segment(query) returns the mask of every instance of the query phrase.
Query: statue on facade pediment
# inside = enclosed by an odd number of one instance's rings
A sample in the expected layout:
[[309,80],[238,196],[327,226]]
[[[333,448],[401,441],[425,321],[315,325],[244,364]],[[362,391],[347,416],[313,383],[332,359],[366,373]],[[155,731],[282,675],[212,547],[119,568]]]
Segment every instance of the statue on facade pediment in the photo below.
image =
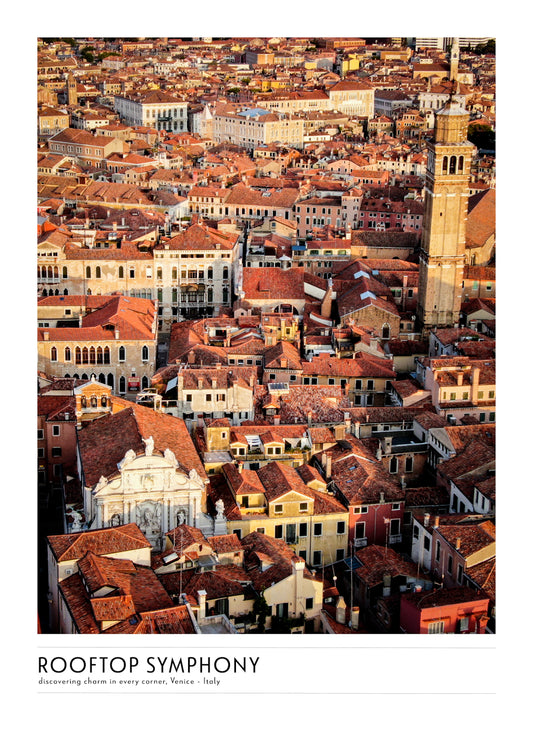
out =
[[97,492],[108,484],[108,479],[103,475],[102,474],[95,488],[95,492]]
[[176,457],[173,451],[168,448],[167,447],[164,451],[164,458],[172,464],[173,466],[178,467],[179,465]]
[[126,453],[121,463],[120,465],[119,463],[120,468],[121,468],[125,465],[130,463],[135,460],[136,456],[136,454],[134,450],[133,449],[129,449]]
[[146,439],[142,439],[145,444],[145,455],[150,457],[153,453],[154,449],[154,440],[152,436],[151,435]]
[[220,520],[220,519],[224,518],[224,504],[223,500],[219,498],[216,502],[215,504],[216,510],[216,520]]

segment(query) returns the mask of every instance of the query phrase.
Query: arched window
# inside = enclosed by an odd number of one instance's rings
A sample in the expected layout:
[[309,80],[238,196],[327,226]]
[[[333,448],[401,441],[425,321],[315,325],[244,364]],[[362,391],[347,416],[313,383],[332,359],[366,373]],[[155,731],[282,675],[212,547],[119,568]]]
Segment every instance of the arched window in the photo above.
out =
[[64,279],[68,279],[68,268],[65,266],[63,266],[62,271],[62,278]]
[[[105,374],[101,373],[100,373],[98,377],[99,382],[105,384]],[[104,396],[103,398],[102,396],[102,404],[103,402]]]
[[101,270],[100,266],[97,266],[95,269],[95,277],[99,279],[101,278]]
[[443,174],[447,174],[448,172],[448,157],[444,155],[442,165],[442,170]]
[[75,363],[78,365],[82,364],[81,363],[81,349],[80,347],[76,347],[75,350]]
[[114,378],[113,374],[109,373],[107,376],[107,385],[111,387],[113,390],[114,384]]
[[59,269],[56,265],[53,269],[53,273],[54,279],[59,279]]
[[458,173],[461,174],[463,173],[464,169],[464,158],[463,156],[459,156],[458,165]]
[[[102,395],[101,398],[101,406],[103,407],[107,406],[107,397],[106,395]],[[102,377],[103,378],[104,378],[103,374]],[[101,381],[104,382],[106,381]]]
[[121,376],[119,380],[119,393],[121,393],[121,394],[126,392],[126,380],[124,376]]
[[456,172],[456,168],[457,160],[456,156],[451,156],[450,159],[450,166],[449,173],[451,174],[455,174]]
[[88,376],[85,372],[83,375],[82,373],[81,380],[88,380]]
[[85,396],[82,396],[81,399],[81,406],[82,408],[86,408],[87,404],[87,401]]
[[114,514],[111,518],[109,522],[109,526],[112,527],[116,527],[120,526],[122,522],[122,517],[118,514]]
[[98,405],[98,401],[96,396],[92,396],[90,400],[91,404],[91,407],[96,408]]
[[162,268],[157,266],[156,277],[158,280],[162,280]]
[[43,289],[42,294],[43,297],[47,297],[47,293],[46,289]]
[[92,290],[89,288],[87,288],[87,290],[86,294],[90,296],[91,294],[92,296]]
[[119,348],[118,355],[119,362],[125,362],[126,360],[126,350],[124,346],[120,346]]
[[64,288],[63,295],[68,296],[69,292],[67,288]]
[[110,349],[107,345],[104,349],[103,354],[103,363],[107,365],[110,364]]
[[172,270],[172,280],[177,280],[177,267],[173,267]]
[[142,389],[145,389],[149,387],[149,381],[148,377],[144,376],[142,378],[141,385]]
[[50,357],[51,361],[56,362],[57,362],[57,349],[54,345],[54,347],[52,347],[50,353]]
[[54,294],[57,296],[59,295],[59,289],[56,289]]
[[95,349],[92,345],[89,349],[89,363],[93,366],[96,362],[96,358]]
[[47,274],[49,279],[52,279],[53,277],[53,269],[50,265],[48,268]]
[[82,348],[82,364],[88,364],[88,349],[89,348],[86,347]]
[[390,473],[394,473],[394,474],[398,472],[398,459],[394,456],[393,456],[390,461],[389,468]]
[[123,266],[119,266],[118,269],[118,275],[119,279],[123,279],[124,277],[124,268]]
[[390,328],[388,324],[384,324],[382,327],[382,339],[390,339]]
[[102,349],[99,345],[96,350],[96,363],[100,366],[103,362],[103,353]]
[[71,360],[71,351],[70,347],[65,347],[64,352],[64,361],[66,362],[70,362]]
[[405,472],[412,472],[413,470],[413,457],[411,456],[407,456],[405,462]]
[[142,348],[142,362],[147,362],[149,359],[149,351],[147,346],[145,344]]
[[79,374],[75,373],[73,376],[73,378],[80,380],[79,379]]
[[92,267],[88,266],[86,268],[86,278],[89,279],[91,278],[91,268]]

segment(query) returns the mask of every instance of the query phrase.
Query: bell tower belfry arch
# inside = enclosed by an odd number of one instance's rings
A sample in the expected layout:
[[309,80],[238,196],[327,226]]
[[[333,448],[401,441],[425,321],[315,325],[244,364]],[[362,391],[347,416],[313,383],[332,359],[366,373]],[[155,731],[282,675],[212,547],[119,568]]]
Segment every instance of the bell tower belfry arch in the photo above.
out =
[[471,162],[473,147],[467,140],[469,114],[461,106],[456,97],[459,85],[455,84],[455,91],[443,108],[436,113],[434,137],[428,146],[428,157],[425,188],[425,208],[420,257],[419,278],[419,293],[417,315],[424,335],[432,327],[452,326],[458,322],[461,302],[461,289],[465,257],[465,231],[467,216]]

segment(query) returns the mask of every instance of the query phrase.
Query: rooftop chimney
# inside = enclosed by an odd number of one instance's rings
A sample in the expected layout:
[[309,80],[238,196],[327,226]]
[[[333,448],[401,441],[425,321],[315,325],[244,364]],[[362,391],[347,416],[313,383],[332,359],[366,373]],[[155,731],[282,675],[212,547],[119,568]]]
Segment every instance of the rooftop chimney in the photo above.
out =
[[205,590],[199,590],[198,593],[199,610],[198,611],[198,622],[206,618],[206,595],[207,595]]

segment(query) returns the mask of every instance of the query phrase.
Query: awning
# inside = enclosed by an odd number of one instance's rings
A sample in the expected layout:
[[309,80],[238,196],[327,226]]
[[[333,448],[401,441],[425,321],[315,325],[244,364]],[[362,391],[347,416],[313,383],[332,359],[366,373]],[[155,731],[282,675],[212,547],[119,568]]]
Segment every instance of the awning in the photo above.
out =
[[165,391],[165,393],[177,386],[178,381],[178,377],[177,376],[168,381]]

